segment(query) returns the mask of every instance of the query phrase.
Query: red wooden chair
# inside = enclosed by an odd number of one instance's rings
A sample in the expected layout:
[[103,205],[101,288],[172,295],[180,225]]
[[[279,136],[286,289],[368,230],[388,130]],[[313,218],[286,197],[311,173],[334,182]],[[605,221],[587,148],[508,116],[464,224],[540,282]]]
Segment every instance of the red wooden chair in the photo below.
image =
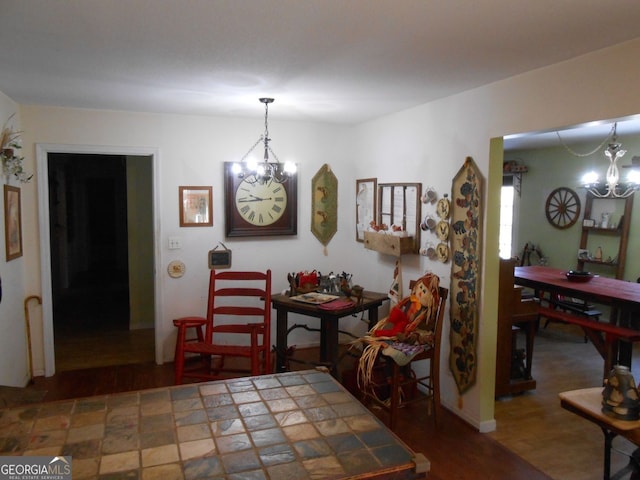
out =
[[[173,323],[178,329],[174,363],[175,367],[175,383],[180,385],[185,377],[209,380],[223,378],[225,373],[249,373],[253,375],[267,374],[272,372],[270,347],[271,287],[271,271],[261,272],[240,272],[211,270],[210,277],[206,317],[193,316],[174,319]],[[226,357],[243,357],[250,360],[250,370],[235,360],[225,365]],[[189,332],[195,331],[195,338],[187,338]]]

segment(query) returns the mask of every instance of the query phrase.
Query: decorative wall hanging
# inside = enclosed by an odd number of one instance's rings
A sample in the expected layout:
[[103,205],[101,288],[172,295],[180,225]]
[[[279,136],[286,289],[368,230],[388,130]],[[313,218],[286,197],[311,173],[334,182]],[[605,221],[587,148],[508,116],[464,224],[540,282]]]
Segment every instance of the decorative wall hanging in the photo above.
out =
[[337,231],[337,203],[338,181],[328,164],[324,164],[319,170],[312,179],[312,206],[311,231],[322,244],[326,247],[331,239]]
[[356,180],[356,241],[360,242],[364,242],[364,233],[376,219],[376,210],[377,178],[369,178],[367,179],[360,179]]
[[212,187],[208,186],[179,186],[179,192],[180,226],[185,227],[213,226],[212,191]]
[[24,157],[18,154],[22,147],[20,136],[21,132],[13,130],[13,126],[8,125],[15,114],[13,114],[7,120],[0,131],[0,164],[2,172],[5,176],[8,182],[12,176],[22,183],[28,183],[32,178],[34,174],[29,174],[23,170],[23,165]]
[[565,187],[559,187],[552,191],[546,200],[545,209],[546,218],[551,225],[559,229],[565,229],[570,227],[575,224],[580,214],[581,206],[580,200],[576,192],[569,188]]
[[481,243],[482,235],[481,228],[482,196],[483,180],[480,172],[471,157],[467,157],[463,166],[455,176],[452,183],[451,228],[452,256],[450,322],[450,367],[460,394],[462,394],[475,384],[477,365],[476,345],[478,334],[479,299],[481,260]]
[[21,209],[20,188],[7,185],[4,185],[4,210],[5,232],[6,261],[10,261],[23,255],[22,246]]

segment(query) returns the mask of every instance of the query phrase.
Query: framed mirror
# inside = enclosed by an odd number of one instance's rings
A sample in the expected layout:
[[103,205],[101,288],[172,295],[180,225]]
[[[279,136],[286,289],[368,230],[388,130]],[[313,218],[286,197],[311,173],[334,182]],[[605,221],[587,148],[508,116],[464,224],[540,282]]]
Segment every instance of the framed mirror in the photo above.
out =
[[420,246],[420,231],[421,205],[420,196],[422,188],[421,183],[380,183],[377,189],[377,223],[387,225],[390,231],[393,231],[394,227],[399,228],[406,232],[409,237],[413,238],[414,247],[412,252],[418,254]]

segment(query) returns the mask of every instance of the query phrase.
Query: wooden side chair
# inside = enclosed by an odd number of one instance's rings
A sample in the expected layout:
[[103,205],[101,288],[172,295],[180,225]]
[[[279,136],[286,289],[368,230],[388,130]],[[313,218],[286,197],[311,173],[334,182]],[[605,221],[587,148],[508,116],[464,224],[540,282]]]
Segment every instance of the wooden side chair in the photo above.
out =
[[[202,380],[210,380],[228,377],[228,373],[249,373],[253,375],[267,374],[272,372],[270,344],[271,319],[271,271],[258,272],[217,271],[212,269],[210,275],[206,317],[192,316],[174,319],[173,323],[178,329],[174,363],[175,367],[175,384],[182,384],[184,377],[196,378]],[[249,359],[251,368],[246,368],[237,361],[225,364],[226,357],[238,357]]]
[[[442,333],[444,316],[448,294],[448,289],[438,286],[439,300],[434,315],[433,341],[428,347],[413,357],[408,364],[402,366],[381,352],[377,354],[372,374],[368,382],[360,382],[361,388],[362,401],[366,405],[372,402],[381,407],[388,414],[390,430],[395,430],[399,407],[428,399],[430,411],[436,425],[441,415],[440,383],[439,379]],[[429,360],[428,374],[418,377],[411,367],[413,363],[422,360]],[[426,391],[426,395],[419,393],[417,388],[421,385]],[[387,399],[380,395],[381,391],[386,393]]]

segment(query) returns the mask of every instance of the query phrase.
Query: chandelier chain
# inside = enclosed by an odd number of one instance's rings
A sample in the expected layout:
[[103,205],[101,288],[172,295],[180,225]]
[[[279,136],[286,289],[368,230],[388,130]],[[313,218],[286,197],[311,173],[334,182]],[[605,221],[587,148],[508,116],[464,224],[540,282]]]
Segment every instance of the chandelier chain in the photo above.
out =
[[562,146],[571,154],[576,157],[587,157],[592,155],[599,151],[609,140],[615,136],[616,125],[612,126],[610,133],[607,136],[596,148],[589,152],[585,153],[580,153],[576,152],[564,142],[560,135],[558,131],[555,132]]
[[265,133],[264,135],[268,142],[269,133],[268,128],[268,107],[269,103],[267,102],[265,102]]
[[256,148],[257,145],[263,141],[262,137],[258,139],[253,145],[245,154],[241,159],[241,162],[244,162],[255,148]]

